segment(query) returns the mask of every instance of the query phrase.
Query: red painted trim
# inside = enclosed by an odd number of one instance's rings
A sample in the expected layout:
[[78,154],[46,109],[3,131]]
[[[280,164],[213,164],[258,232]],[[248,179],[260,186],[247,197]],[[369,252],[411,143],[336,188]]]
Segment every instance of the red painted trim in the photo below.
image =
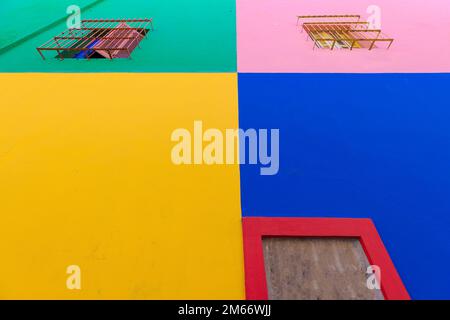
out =
[[388,254],[380,237],[371,219],[314,218],[256,218],[248,217],[243,219],[243,227],[244,249],[246,296],[248,300],[268,300],[268,294],[264,262],[262,240],[263,236],[322,237],[344,237],[359,238],[370,264],[379,266],[381,270],[381,289],[386,300],[409,300],[410,297]]

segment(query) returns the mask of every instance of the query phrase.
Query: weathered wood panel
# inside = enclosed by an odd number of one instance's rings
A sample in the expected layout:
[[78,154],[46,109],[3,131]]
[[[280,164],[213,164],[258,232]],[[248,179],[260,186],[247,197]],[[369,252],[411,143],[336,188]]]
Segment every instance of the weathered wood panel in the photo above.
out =
[[296,299],[300,300],[355,299],[381,300],[383,296],[380,290],[372,290],[367,287],[367,280],[368,276],[366,273],[369,263],[358,239],[342,238],[317,238],[272,237],[263,239],[263,246],[269,299]]

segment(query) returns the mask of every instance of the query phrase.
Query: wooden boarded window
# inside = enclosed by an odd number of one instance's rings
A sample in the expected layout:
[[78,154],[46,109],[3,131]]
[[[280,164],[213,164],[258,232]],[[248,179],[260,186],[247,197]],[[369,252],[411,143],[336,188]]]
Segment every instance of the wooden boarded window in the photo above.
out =
[[367,288],[367,267],[370,265],[359,240],[355,238],[326,238],[290,237],[263,237],[263,248],[268,294],[269,299],[324,300],[358,299],[371,300],[384,300],[381,290]]

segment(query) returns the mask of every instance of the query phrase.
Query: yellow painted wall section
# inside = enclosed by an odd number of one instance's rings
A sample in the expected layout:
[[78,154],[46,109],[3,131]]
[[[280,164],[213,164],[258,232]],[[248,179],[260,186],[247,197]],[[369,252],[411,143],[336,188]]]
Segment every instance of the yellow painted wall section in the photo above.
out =
[[[0,139],[0,299],[244,299],[244,285],[238,165],[199,166],[175,166],[171,161],[171,132],[177,128],[192,128],[194,120],[203,120],[204,126],[222,129],[238,127],[237,76],[233,74],[1,74]],[[79,265],[81,269],[81,290],[69,290],[66,286],[66,268],[70,265]]]

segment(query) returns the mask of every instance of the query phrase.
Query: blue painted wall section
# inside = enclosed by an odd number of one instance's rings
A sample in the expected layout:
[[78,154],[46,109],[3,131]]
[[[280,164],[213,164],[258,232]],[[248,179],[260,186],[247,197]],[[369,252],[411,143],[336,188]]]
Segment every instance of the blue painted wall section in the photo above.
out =
[[413,299],[450,299],[450,278],[446,269],[450,262],[450,103],[449,98],[450,74],[239,74],[239,115],[241,128],[280,128],[280,170],[277,176],[260,176],[258,166],[241,165],[242,210],[244,216],[325,217],[367,217],[372,218],[409,292]]

